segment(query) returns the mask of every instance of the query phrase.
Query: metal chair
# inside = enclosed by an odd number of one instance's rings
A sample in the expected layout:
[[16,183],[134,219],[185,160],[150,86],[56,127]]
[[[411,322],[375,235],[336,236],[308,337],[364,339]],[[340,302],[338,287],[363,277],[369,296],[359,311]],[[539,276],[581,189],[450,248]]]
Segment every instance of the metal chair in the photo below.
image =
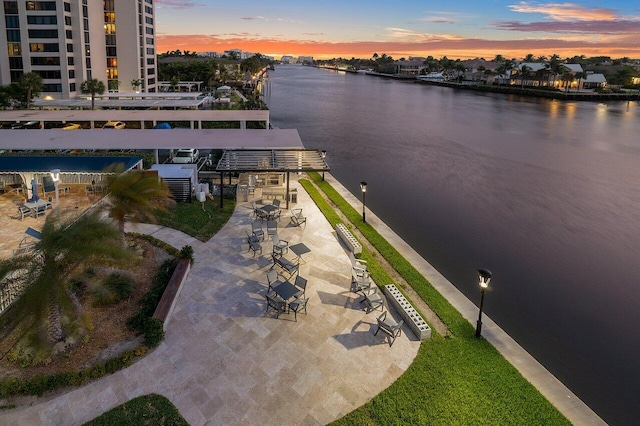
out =
[[291,217],[290,219],[292,223],[296,226],[301,226],[302,224],[306,224],[306,219],[307,218],[302,215],[302,211],[303,210],[301,208],[293,209],[291,211]]
[[305,315],[307,314],[306,307],[309,299],[308,298],[306,299],[297,299],[289,303],[289,309],[293,311],[294,313],[294,319],[297,323],[297,313],[300,311],[304,311]]
[[404,320],[400,320],[400,322],[396,322],[391,317],[387,318],[387,311],[384,311],[377,319],[377,329],[374,336],[380,331],[382,331],[389,336],[389,346],[391,347],[395,340],[397,336],[401,335],[402,327]]
[[272,235],[273,247],[273,252],[281,255],[287,252],[288,252],[289,241],[285,240],[281,240],[277,232]]
[[271,221],[267,221],[267,235],[273,237],[273,235],[277,234],[277,222],[270,220]]
[[263,240],[264,240],[264,232],[261,224],[257,222],[252,222],[252,232],[255,237],[260,238]]
[[265,295],[267,306],[265,313],[269,311],[270,308],[276,310],[276,318],[278,318],[281,313],[286,313],[287,306],[286,301],[278,300],[278,296],[274,293],[268,293]]
[[278,281],[278,276],[277,271],[273,269],[269,269],[267,272],[268,290],[269,291],[275,290],[275,286],[276,287],[283,282]]
[[253,251],[253,257],[255,257],[256,252],[260,250],[260,254],[262,254],[262,247],[258,239],[255,235],[251,235],[247,232],[245,231],[247,236],[247,240],[248,246],[249,246],[248,251]]
[[307,279],[304,278],[299,275],[297,275],[294,284],[294,286],[300,289],[300,292],[294,297],[299,298],[304,297],[305,295],[307,283]]
[[364,297],[362,301],[366,304],[366,313],[370,313],[370,312],[379,308],[382,310],[384,309],[384,305],[382,296],[377,292],[377,287],[374,288],[367,291],[363,291],[363,295]]

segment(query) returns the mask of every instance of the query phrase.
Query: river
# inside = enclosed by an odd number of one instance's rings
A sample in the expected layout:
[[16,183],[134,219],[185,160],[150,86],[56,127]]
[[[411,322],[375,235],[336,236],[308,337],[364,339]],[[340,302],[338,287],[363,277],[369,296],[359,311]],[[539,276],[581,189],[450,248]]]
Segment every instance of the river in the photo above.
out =
[[306,148],[326,149],[332,175],[360,199],[359,181],[367,181],[367,206],[477,305],[480,294],[475,270],[485,267],[493,272],[491,287],[485,298],[485,312],[594,410],[609,424],[636,424],[640,415],[640,105],[636,102],[601,103],[560,101],[473,92],[290,65],[276,67],[264,88],[274,128],[297,128]]

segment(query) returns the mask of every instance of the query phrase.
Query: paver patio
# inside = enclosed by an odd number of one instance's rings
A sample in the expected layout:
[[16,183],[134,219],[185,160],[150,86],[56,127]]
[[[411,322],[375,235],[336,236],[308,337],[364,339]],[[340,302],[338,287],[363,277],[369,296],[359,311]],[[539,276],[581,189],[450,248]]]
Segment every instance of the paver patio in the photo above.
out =
[[263,242],[263,254],[252,257],[245,243],[245,229],[250,230],[251,203],[239,204],[229,222],[208,242],[202,243],[179,232],[153,225],[136,226],[135,231],[149,233],[179,248],[186,244],[193,245],[196,260],[169,321],[165,339],[159,347],[127,369],[55,398],[0,413],[0,424],[74,425],[84,423],[111,408],[137,396],[153,392],[167,396],[191,425],[280,424],[325,424],[340,417],[365,403],[390,384],[407,369],[417,353],[420,343],[406,326],[402,334],[390,348],[383,332],[374,337],[376,312],[365,314],[358,296],[350,292],[350,261],[331,227],[305,192],[294,182],[292,187],[299,187],[296,207],[302,208],[308,219],[306,226],[295,227],[289,223],[288,214],[280,220],[279,236],[293,244],[302,242],[311,249],[299,273],[309,280],[306,295],[310,298],[307,315],[301,314],[294,323],[292,313],[275,318],[272,312],[265,314],[266,273],[272,263],[270,242]]

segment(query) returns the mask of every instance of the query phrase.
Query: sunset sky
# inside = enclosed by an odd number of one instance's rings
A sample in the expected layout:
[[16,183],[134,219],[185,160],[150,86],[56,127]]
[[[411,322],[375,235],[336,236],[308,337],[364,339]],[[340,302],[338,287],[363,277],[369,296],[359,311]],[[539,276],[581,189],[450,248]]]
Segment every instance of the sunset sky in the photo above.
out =
[[444,56],[462,59],[480,57],[491,59],[498,53],[506,57],[521,58],[527,54],[568,57],[578,55],[640,58],[640,0],[624,0],[557,2],[482,0],[431,1],[405,0],[394,1],[330,0],[257,1],[251,0],[155,0],[157,53],[178,49],[200,52],[213,51],[220,52],[235,48],[279,58],[283,55],[312,56],[317,59],[340,57],[370,58],[374,53],[390,55],[396,59],[412,56]]

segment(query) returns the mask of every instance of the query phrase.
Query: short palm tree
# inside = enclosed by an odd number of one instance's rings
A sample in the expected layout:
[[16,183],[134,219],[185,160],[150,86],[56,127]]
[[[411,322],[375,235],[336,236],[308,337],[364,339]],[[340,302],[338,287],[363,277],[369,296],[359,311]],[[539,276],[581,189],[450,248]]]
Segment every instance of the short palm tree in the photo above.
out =
[[104,93],[105,89],[104,83],[97,79],[93,78],[88,80],[83,81],[80,87],[81,92],[84,94],[91,94],[91,109],[94,110],[95,108],[95,95]]
[[10,311],[15,315],[22,328],[27,330],[19,344],[25,349],[29,362],[37,362],[46,359],[52,351],[57,352],[75,341],[84,333],[87,324],[80,306],[68,287],[68,277],[79,266],[85,264],[95,265],[112,264],[129,259],[130,254],[119,242],[119,232],[113,225],[101,219],[97,213],[83,215],[78,219],[59,223],[54,215],[48,215],[41,232],[41,238],[29,253],[0,261],[0,280],[11,280],[15,283],[20,283],[24,291]]
[[34,72],[24,73],[21,77],[19,84],[22,89],[26,90],[26,107],[29,108],[33,97],[38,95],[43,89],[43,80],[39,73]]
[[116,222],[123,238],[126,221],[138,222],[143,221],[155,222],[155,212],[160,211],[165,211],[173,201],[170,191],[164,181],[158,178],[157,174],[142,170],[133,170],[126,172],[116,171],[116,174],[107,179],[110,189],[109,202],[105,207],[110,217]]

